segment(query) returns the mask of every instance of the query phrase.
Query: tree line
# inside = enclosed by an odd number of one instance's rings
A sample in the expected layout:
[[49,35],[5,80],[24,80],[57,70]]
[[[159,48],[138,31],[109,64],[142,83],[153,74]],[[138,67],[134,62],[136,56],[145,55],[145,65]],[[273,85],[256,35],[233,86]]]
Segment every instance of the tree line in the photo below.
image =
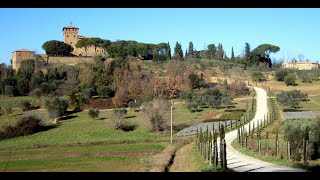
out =
[[[171,57],[171,48],[169,42],[165,43],[164,42],[157,44],[144,43],[128,40],[129,41],[123,40],[112,41],[99,38],[83,38],[77,42],[75,46],[78,48],[84,48],[86,56],[88,47],[94,47],[95,51],[99,47],[104,48],[107,56],[113,58],[125,58],[129,56],[138,58],[144,60],[163,61],[172,59],[177,60],[186,60],[192,58],[215,60],[223,60],[243,64],[247,67],[262,64],[271,69],[272,65],[270,54],[278,52],[281,49],[277,46],[269,44],[262,44],[252,50],[249,43],[245,43],[244,52],[242,55],[235,56],[234,51],[232,46],[230,59],[227,55],[221,43],[217,44],[210,44],[203,50],[197,51],[193,45],[193,41],[189,42],[189,45],[184,54],[183,52],[181,43],[176,42],[173,54]],[[60,41],[52,40],[44,43],[42,47],[48,56],[72,56],[73,47]]]

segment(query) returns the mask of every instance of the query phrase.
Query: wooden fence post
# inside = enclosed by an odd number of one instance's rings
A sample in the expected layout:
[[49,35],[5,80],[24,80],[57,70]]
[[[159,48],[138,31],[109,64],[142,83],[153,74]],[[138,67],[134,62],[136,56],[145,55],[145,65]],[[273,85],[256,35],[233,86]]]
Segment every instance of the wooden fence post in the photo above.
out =
[[245,148],[247,148],[247,133],[245,133]]
[[278,158],[279,154],[279,140],[277,140],[276,143],[276,158]]
[[196,142],[197,150],[199,150],[198,145],[198,137],[199,139],[198,135],[199,137],[198,130],[197,128],[196,137]]
[[223,168],[223,139],[220,139],[220,164],[222,170]]
[[244,147],[245,139],[245,135],[244,126],[242,126],[242,136],[241,134],[242,138],[242,147]]
[[307,146],[307,140],[303,139],[303,159],[304,165],[307,165],[307,154],[306,149],[307,151],[306,147],[307,149],[306,144]]
[[288,161],[290,161],[290,157],[291,155],[290,152],[291,154],[290,149],[290,143],[291,142],[287,141],[287,151]]
[[278,156],[278,147],[279,149],[278,145],[279,141],[278,143],[278,130],[276,133],[275,144],[276,152],[275,150],[276,159]]
[[261,142],[260,131],[259,129],[258,136],[258,149],[260,155],[261,152]]
[[268,146],[268,131],[266,131],[266,155],[268,156],[269,147]]
[[225,125],[224,129],[225,127],[225,131],[226,133],[227,125],[227,120],[224,121],[224,127]]
[[227,164],[226,151],[226,143],[224,138],[222,142],[223,154],[222,152],[223,155],[222,160],[223,158],[223,162],[222,165],[223,163],[222,169],[224,172],[227,168]]
[[250,132],[251,126],[250,128],[251,124],[250,126],[251,123],[249,121],[249,128],[248,133],[250,137]]
[[215,153],[214,158],[215,156],[214,163],[215,171],[217,171],[218,159],[218,151],[217,142],[217,138],[215,141],[215,152],[214,150]]

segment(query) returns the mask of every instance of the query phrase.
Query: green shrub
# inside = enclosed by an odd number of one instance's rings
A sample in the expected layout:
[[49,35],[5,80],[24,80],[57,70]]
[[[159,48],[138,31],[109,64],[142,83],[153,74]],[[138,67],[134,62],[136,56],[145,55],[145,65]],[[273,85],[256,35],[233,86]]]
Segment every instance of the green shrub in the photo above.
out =
[[257,71],[255,72],[254,72],[251,74],[253,81],[260,81],[258,82],[262,81],[265,81],[266,79],[262,73],[258,71]]
[[13,112],[13,102],[9,101],[5,102],[4,101],[1,105],[1,109],[2,113],[3,114],[7,117],[9,117]]
[[40,98],[42,94],[42,90],[39,88],[37,88],[33,90],[29,93],[29,96],[31,96],[35,97]]
[[55,83],[49,83],[45,82],[41,84],[40,87],[41,90],[43,94],[49,94],[54,91],[57,87],[56,87]]
[[3,131],[0,133],[1,139],[6,139],[15,137],[28,135],[33,134],[40,131],[42,126],[41,122],[41,118],[36,114],[30,113],[25,115],[14,125],[6,125],[3,127]]
[[83,93],[89,98],[90,98],[95,94],[95,90],[92,88],[87,88],[83,90]]
[[111,96],[115,93],[114,92],[110,87],[103,85],[99,86],[97,88],[97,94],[101,97],[106,98],[113,97]]
[[194,113],[194,112],[198,112],[199,111],[199,107],[198,103],[194,102],[190,102],[186,104],[187,109],[191,112]]
[[67,113],[66,112],[66,111],[69,105],[67,100],[60,97],[55,97],[51,100],[46,100],[45,103],[46,108],[48,109],[49,117],[54,119],[59,118]]
[[290,142],[290,143],[292,158],[297,161],[301,160],[301,158],[303,150],[303,139],[308,140],[309,140],[308,153],[309,157],[313,160],[318,159],[320,156],[320,146],[319,148],[320,141],[319,136],[320,138],[320,119],[319,117],[315,119],[305,120],[289,120],[285,121],[283,128],[284,136],[285,140]]
[[205,83],[203,77],[201,77],[194,73],[190,73],[188,77],[190,81],[192,89],[201,88],[199,87],[204,87],[205,85]]
[[4,91],[5,93],[4,94],[8,96],[14,96],[14,87],[12,86],[5,86]]
[[225,96],[221,98],[221,104],[225,105],[228,109],[232,103],[232,100],[230,96]]
[[292,85],[292,86],[296,85],[296,75],[293,73],[291,73],[287,75],[284,79],[284,81],[287,86]]
[[18,107],[24,111],[31,110],[32,108],[31,102],[27,100],[20,100],[18,103]]
[[91,109],[89,109],[88,114],[91,118],[96,119],[99,117],[99,109],[95,108]]
[[125,127],[126,125],[126,123],[124,119],[125,114],[127,114],[127,110],[124,108],[117,108],[119,109],[114,109],[112,115],[112,119],[111,117],[113,124],[113,128],[119,130],[117,129],[121,129]]
[[308,83],[312,83],[313,79],[313,77],[311,73],[303,73],[299,75],[300,79],[303,81],[301,82]]
[[289,74],[289,70],[285,69],[281,69],[277,70],[275,74],[275,78],[279,81],[284,81],[284,78]]
[[139,110],[139,106],[137,102],[131,101],[128,103],[128,107],[134,111],[134,112],[138,112]]
[[88,98],[83,92],[77,93],[74,91],[72,91],[69,95],[70,103],[74,106],[74,110],[79,111],[77,110],[82,110],[83,106],[89,102],[89,99]]
[[304,93],[299,90],[294,90],[290,91],[282,91],[281,93],[277,94],[277,102],[282,105],[286,106],[290,106],[294,108],[297,107],[299,107],[299,103],[303,101],[306,101],[308,96],[307,93]]

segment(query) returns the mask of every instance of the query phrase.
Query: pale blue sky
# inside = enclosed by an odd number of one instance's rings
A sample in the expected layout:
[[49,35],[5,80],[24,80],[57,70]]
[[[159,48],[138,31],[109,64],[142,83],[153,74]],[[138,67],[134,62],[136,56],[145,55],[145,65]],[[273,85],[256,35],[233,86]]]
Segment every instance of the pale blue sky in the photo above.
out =
[[0,61],[9,64],[13,51],[24,48],[34,50],[38,53],[45,53],[41,47],[43,43],[49,40],[58,40],[63,41],[62,28],[69,25],[72,20],[74,26],[79,27],[79,35],[94,36],[113,41],[118,39],[125,40],[134,40],[139,42],[152,43],[169,42],[173,50],[176,40],[182,44],[183,51],[185,51],[190,41],[193,41],[194,47],[198,50],[202,50],[207,45],[212,43],[216,44],[221,43],[230,58],[232,45],[236,55],[242,54],[246,42],[250,43],[252,49],[263,43],[267,43],[279,46],[281,50],[276,55],[272,55],[278,60],[283,58],[286,60],[295,57],[299,54],[303,54],[305,58],[317,62],[320,58],[320,9],[312,8],[236,8],[127,8],[94,8],[90,9],[84,8],[2,8],[0,11],[1,26],[0,31]]

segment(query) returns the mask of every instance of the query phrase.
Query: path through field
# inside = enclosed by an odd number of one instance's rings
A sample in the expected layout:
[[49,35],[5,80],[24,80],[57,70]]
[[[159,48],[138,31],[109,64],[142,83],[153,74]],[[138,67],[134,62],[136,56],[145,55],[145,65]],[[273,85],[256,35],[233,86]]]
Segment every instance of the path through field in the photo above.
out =
[[[254,158],[246,155],[242,154],[231,146],[231,142],[237,137],[237,130],[234,130],[226,134],[225,139],[226,139],[227,153],[227,166],[228,168],[238,172],[305,172],[305,170],[287,167],[285,166],[277,165],[260,160]],[[267,101],[267,94],[265,90],[257,87],[253,87],[257,95],[256,97],[257,101],[257,110],[254,119],[250,121],[252,127],[254,121],[255,127],[258,123],[257,122],[263,119],[268,112]],[[249,123],[244,126],[244,127],[248,133]]]

